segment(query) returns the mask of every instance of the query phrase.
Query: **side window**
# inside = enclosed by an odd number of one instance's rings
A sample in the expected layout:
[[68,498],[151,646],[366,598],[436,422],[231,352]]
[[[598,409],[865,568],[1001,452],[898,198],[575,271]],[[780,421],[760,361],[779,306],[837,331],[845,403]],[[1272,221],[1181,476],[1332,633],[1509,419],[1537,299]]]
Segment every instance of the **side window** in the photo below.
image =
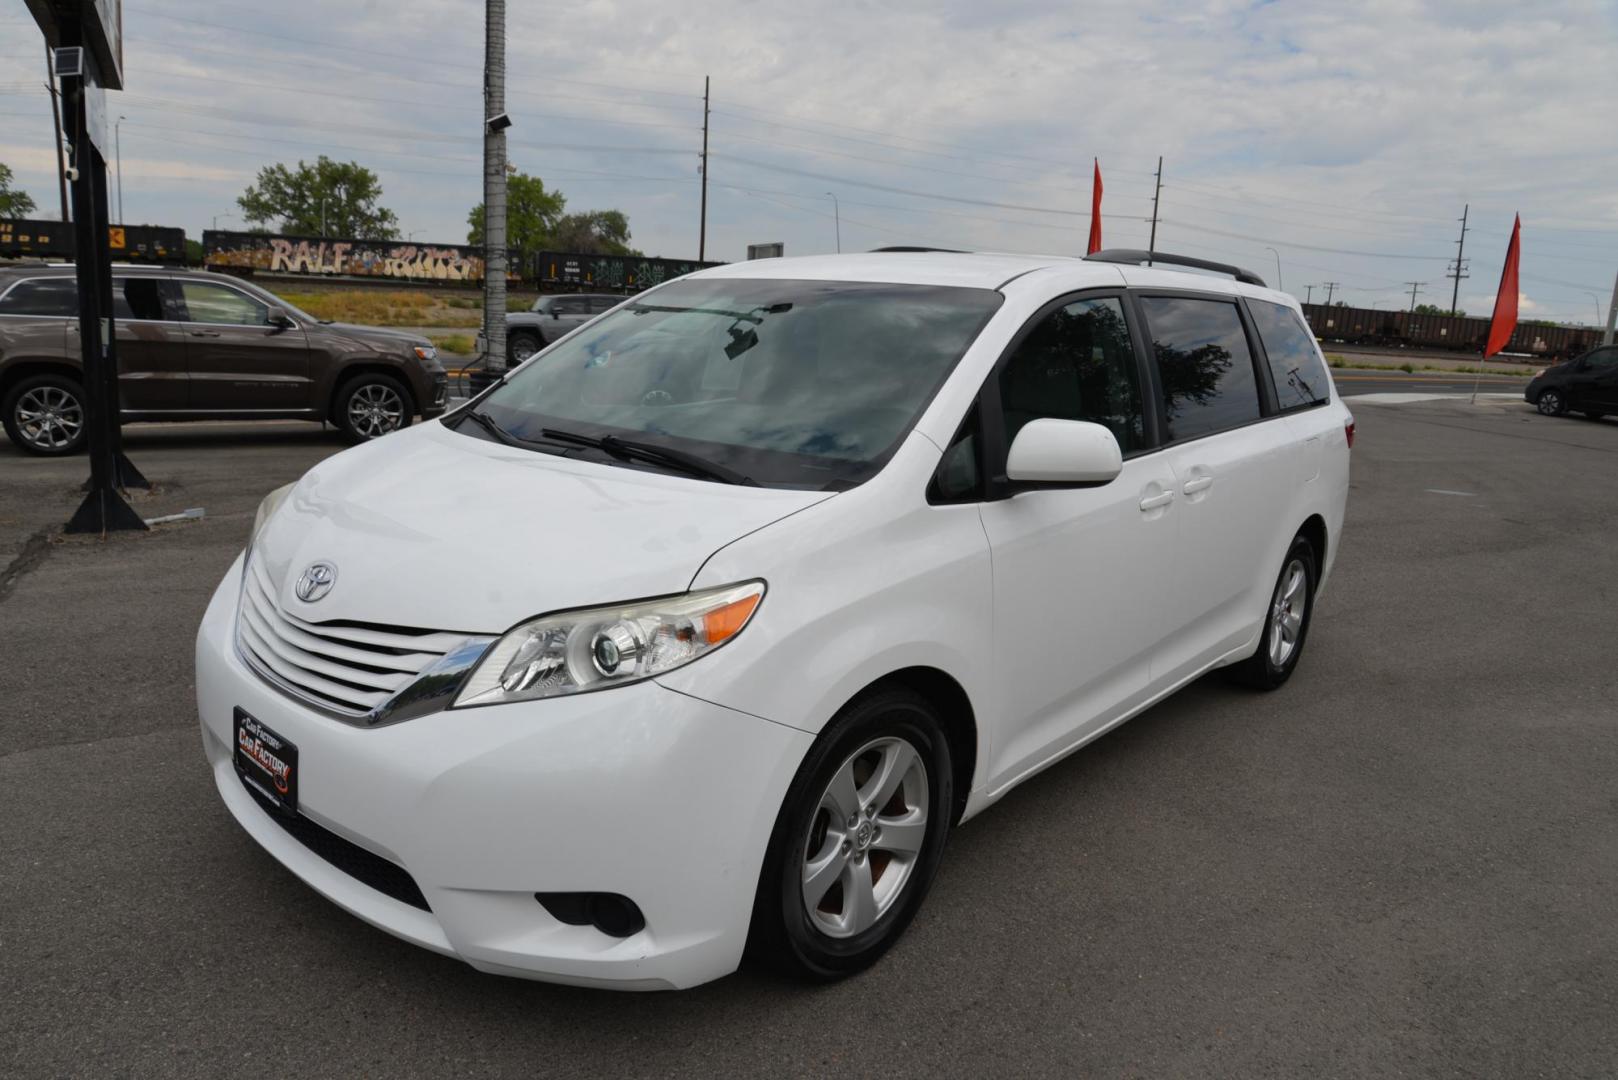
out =
[[1264,349],[1281,411],[1326,403],[1329,399],[1328,376],[1312,335],[1293,309],[1283,305],[1259,300],[1248,300],[1248,306]]
[[267,326],[267,307],[257,301],[226,287],[205,282],[181,280],[179,284],[189,321],[199,323]]
[[163,320],[167,318],[163,305],[160,280],[155,278],[132,277],[114,280],[114,319]]
[[64,277],[23,281],[11,289],[0,301],[0,315],[17,315],[47,317],[76,317],[78,312],[76,279]]
[[1588,353],[1586,358],[1590,366],[1600,369],[1618,367],[1618,348],[1601,348]]
[[1258,384],[1237,304],[1227,301],[1177,297],[1145,297],[1141,299],[1158,368],[1170,440],[1185,440],[1231,428],[1261,417]]
[[597,314],[608,311],[618,303],[617,297],[591,297],[590,304],[590,313]]
[[565,316],[588,314],[588,306],[586,301],[580,298],[572,297],[554,299],[552,306],[553,311]]
[[1135,357],[1120,299],[1109,297],[1076,301],[1057,309],[1039,323],[1011,356],[1000,374],[1000,393],[1007,447],[1025,423],[1038,418],[1085,420],[1105,425],[1112,431],[1125,455],[1144,446],[1143,410]]

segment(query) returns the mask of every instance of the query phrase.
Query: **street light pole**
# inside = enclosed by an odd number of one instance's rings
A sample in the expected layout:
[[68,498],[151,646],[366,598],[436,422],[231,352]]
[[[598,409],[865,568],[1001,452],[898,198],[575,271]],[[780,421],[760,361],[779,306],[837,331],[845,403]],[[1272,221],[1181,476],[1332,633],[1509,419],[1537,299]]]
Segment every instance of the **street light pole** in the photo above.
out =
[[228,218],[237,216],[232,212],[224,212],[226,213],[214,214],[212,217],[212,224],[213,230],[217,231],[218,226],[218,222],[221,217]]
[[127,118],[121,114],[115,123],[115,162],[117,181],[117,193],[118,221],[120,225],[125,223],[122,199],[121,152],[121,123]]
[[1270,251],[1275,257],[1277,269],[1277,289],[1284,292],[1284,285],[1282,276],[1280,256],[1277,250],[1272,247],[1266,246],[1266,250]]
[[836,240],[836,250],[839,254],[841,250],[840,243],[840,206],[836,195],[831,192],[825,192],[832,200],[834,204],[834,220]]

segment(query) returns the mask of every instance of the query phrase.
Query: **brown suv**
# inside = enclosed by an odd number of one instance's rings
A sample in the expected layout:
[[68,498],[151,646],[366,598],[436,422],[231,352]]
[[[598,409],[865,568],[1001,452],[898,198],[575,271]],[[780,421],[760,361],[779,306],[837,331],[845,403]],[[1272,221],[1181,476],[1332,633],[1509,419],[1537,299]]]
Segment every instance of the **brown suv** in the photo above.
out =
[[[252,284],[229,276],[174,268],[119,266],[112,271],[121,407],[124,421],[174,421],[208,419],[284,419],[329,420],[354,442],[373,438],[409,424],[413,415],[434,418],[446,409],[447,379],[429,340],[398,331],[321,322]],[[86,434],[76,283],[72,266],[0,266],[0,406],[5,432],[24,451],[44,455],[72,454],[83,446]]]

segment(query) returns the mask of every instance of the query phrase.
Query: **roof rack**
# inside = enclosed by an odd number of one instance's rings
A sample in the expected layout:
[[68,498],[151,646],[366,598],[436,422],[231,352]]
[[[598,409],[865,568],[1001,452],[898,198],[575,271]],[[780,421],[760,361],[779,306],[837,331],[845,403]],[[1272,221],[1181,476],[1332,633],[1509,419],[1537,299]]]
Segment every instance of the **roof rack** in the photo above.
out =
[[1158,263],[1173,266],[1183,266],[1231,275],[1239,282],[1267,288],[1266,282],[1254,272],[1229,264],[1157,251],[1149,251],[1137,249],[1106,249],[1084,256],[1085,260],[1121,264],[1151,264]]
[[887,246],[874,249],[870,253],[927,253],[931,252],[942,253],[971,253],[961,249],[950,249],[922,246]]

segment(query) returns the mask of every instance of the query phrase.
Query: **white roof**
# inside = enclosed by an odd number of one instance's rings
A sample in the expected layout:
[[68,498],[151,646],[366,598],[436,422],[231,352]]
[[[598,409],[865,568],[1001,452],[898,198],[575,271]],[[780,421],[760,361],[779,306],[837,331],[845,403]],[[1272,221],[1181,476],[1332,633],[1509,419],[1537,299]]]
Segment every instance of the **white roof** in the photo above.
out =
[[[698,277],[856,281],[986,288],[992,289],[1021,274],[1053,265],[1086,265],[1069,257],[1002,254],[938,252],[875,252],[867,253],[762,259],[732,263],[699,272]],[[1117,282],[1116,271],[1104,264],[1090,264],[1098,267],[1098,282]]]
[[1240,283],[1222,274],[1114,263],[1088,262],[1076,256],[927,251],[919,252],[878,252],[763,259],[732,263],[699,272],[691,277],[854,281],[968,287],[995,289],[1022,275],[1047,268],[1061,268],[1064,288],[1082,288],[1092,284],[1117,286],[1122,281],[1132,286],[1190,289],[1267,299],[1292,305],[1292,297],[1267,288]]

